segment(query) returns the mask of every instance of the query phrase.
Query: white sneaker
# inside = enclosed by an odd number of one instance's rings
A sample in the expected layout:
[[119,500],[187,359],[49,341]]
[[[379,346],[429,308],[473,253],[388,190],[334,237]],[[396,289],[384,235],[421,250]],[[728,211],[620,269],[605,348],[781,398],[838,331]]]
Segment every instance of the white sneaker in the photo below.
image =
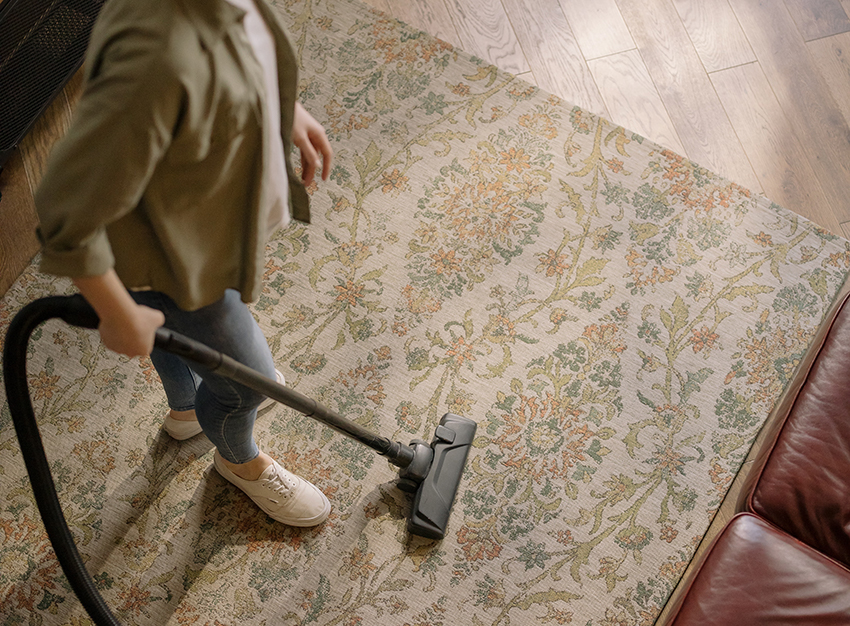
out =
[[220,475],[239,488],[255,502],[265,513],[275,520],[291,526],[308,527],[320,524],[326,520],[331,510],[330,503],[324,494],[311,483],[289,472],[276,461],[262,473],[258,480],[250,481],[239,478],[226,467],[217,449],[214,455],[214,466]]
[[174,439],[182,441],[198,435],[202,432],[202,428],[197,420],[177,420],[171,417],[170,411],[165,417],[163,424],[163,429]]
[[[180,440],[185,440],[195,436],[202,432],[202,428],[197,420],[186,421],[184,420],[177,420],[171,417],[170,411],[165,417],[163,424],[163,428],[173,439]],[[276,402],[270,398],[266,398],[259,406],[257,410],[260,411],[269,407]],[[276,369],[276,379],[279,384],[285,385],[285,380],[283,375],[280,371]]]

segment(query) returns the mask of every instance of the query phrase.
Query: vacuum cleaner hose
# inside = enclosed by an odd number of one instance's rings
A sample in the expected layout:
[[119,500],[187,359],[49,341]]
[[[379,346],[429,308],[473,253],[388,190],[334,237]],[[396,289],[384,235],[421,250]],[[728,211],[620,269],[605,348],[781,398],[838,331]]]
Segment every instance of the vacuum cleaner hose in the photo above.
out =
[[10,323],[4,347],[3,373],[7,399],[25,464],[29,475],[38,508],[57,558],[72,588],[96,626],[114,626],[120,624],[102,598],[82,561],[62,511],[33,410],[26,375],[26,356],[29,339],[32,333],[42,322],[54,317],[60,317],[77,326],[96,328],[99,320],[89,314],[91,310],[84,300],[55,296],[34,301],[22,309]]

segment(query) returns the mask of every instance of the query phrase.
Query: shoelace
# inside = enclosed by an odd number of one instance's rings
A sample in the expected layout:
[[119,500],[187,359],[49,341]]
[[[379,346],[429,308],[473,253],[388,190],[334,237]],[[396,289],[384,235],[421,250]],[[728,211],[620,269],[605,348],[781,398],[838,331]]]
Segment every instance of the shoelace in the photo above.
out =
[[286,473],[282,473],[279,471],[275,471],[270,478],[266,479],[266,486],[279,495],[285,498],[289,498],[293,493],[297,485],[293,479]]

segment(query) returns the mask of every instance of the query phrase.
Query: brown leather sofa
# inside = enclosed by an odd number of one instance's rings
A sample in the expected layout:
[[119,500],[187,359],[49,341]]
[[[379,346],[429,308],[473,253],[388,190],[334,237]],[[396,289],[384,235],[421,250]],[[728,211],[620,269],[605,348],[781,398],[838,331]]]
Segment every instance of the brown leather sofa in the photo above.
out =
[[736,514],[717,536],[672,606],[664,623],[673,626],[722,626],[772,624],[850,625],[850,290],[846,284],[768,423],[769,431],[744,485]]

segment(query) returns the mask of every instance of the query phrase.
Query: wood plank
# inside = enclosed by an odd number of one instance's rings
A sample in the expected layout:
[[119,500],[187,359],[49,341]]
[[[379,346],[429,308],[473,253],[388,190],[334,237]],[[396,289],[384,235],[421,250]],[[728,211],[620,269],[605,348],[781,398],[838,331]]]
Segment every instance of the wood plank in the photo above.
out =
[[808,41],[850,31],[850,22],[839,0],[785,0],[785,5],[797,26],[804,40]]
[[730,4],[751,44],[763,71],[801,144],[827,198],[830,208],[839,222],[850,221],[850,197],[847,192],[850,175],[850,128],[813,60],[789,13],[775,2],[766,0],[730,0]]
[[70,125],[71,112],[69,102],[63,92],[59,94],[36,121],[28,133],[21,142],[20,147],[24,165],[30,186],[34,190],[38,187],[44,172],[48,158],[55,142],[65,134]]
[[560,5],[583,54],[584,58],[588,60],[622,52],[634,48],[635,44],[618,8],[615,0],[597,0],[590,2],[583,0],[560,0]]
[[516,74],[525,72],[531,69],[523,54],[507,15],[500,0],[446,0],[446,6],[454,24],[464,50],[501,69]]
[[621,53],[587,61],[607,106],[612,121],[629,129],[663,146],[683,154],[684,149],[654,84],[638,51],[630,50]]
[[0,200],[0,263],[0,297],[4,295],[41,246],[34,232],[38,222],[31,191],[24,168],[21,151],[14,152],[4,166],[0,176],[0,192],[3,196]]
[[828,203],[803,149],[759,65],[754,63],[713,73],[711,79],[728,115],[744,146],[766,196],[771,200],[809,219],[836,234],[841,232],[840,224],[828,207]]
[[607,116],[607,109],[566,19],[561,11],[557,0],[504,0],[504,5],[529,64],[537,85],[541,88],[598,115]]
[[755,56],[727,0],[673,0],[674,5],[707,73],[755,61]]
[[461,40],[445,4],[444,0],[381,0],[388,4],[391,15],[413,27],[449,43],[458,48],[462,47]]
[[844,33],[837,35],[816,40],[806,44],[821,75],[826,82],[835,101],[846,121],[850,122],[850,33]]
[[685,156],[711,170],[750,189],[758,189],[759,183],[683,25],[673,5],[667,0],[618,0],[618,5],[637,45],[685,149]]

